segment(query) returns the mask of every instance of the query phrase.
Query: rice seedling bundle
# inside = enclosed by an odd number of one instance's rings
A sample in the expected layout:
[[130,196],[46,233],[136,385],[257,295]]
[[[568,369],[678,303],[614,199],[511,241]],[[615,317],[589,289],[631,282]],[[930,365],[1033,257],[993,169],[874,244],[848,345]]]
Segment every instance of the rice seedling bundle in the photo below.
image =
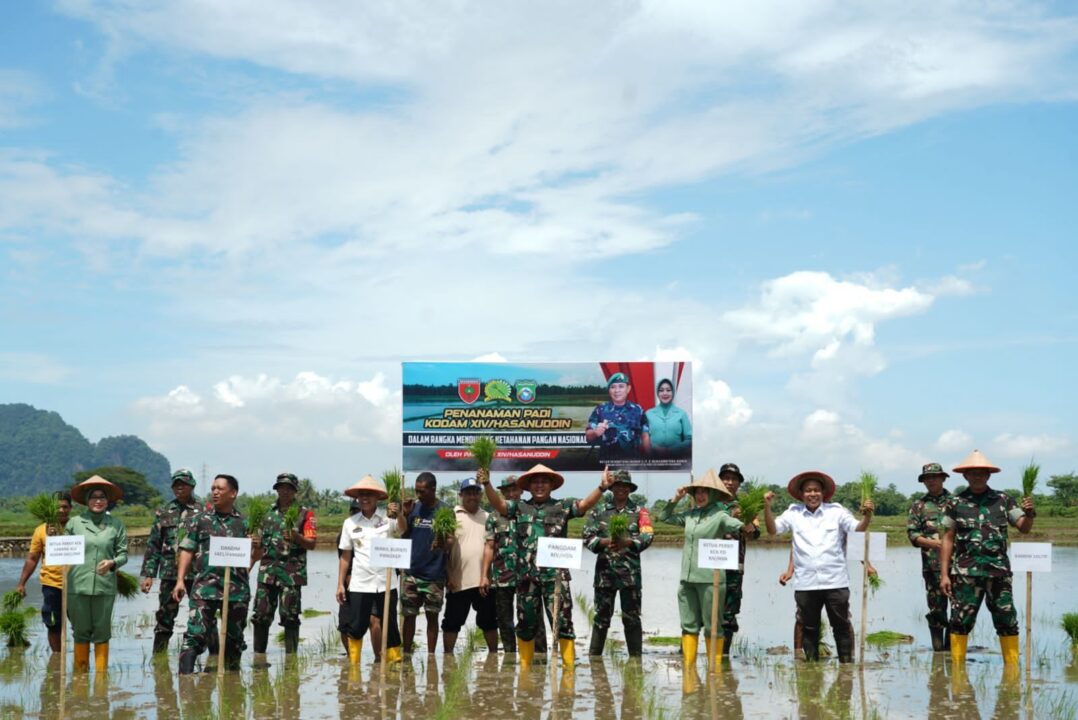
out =
[[27,619],[36,613],[35,608],[22,608],[22,602],[23,598],[17,591],[13,590],[4,594],[1,603],[3,611],[0,615],[0,633],[7,637],[7,647],[25,647],[29,645]]
[[497,446],[493,438],[486,436],[479,436],[469,447],[479,469],[489,471],[492,462],[496,452]]
[[260,538],[265,521],[271,507],[269,502],[266,498],[259,496],[250,498],[246,510],[248,529],[252,538]]
[[762,486],[752,486],[740,494],[737,499],[738,504],[740,508],[740,518],[741,522],[747,524],[753,522],[763,510],[764,504],[764,497],[767,491],[767,487]]
[[298,503],[293,502],[285,512],[282,517],[283,534],[288,539],[296,528],[299,519],[300,507]]
[[869,573],[868,578],[868,582],[870,590],[870,594],[873,596],[880,590],[885,583],[880,577],[878,573]]
[[117,571],[117,592],[119,596],[125,599],[131,599],[138,595],[139,589],[139,582],[138,578],[128,573],[121,571]]
[[627,516],[623,515],[613,515],[608,524],[608,529],[609,535],[612,540],[617,540],[627,538],[629,527],[629,520]]
[[47,525],[54,533],[59,531],[59,501],[53,494],[47,493],[41,493],[30,499],[27,503],[27,509],[38,521]]
[[872,500],[874,494],[878,485],[878,478],[874,473],[863,471],[860,477],[860,482],[862,494],[862,503]]
[[1023,497],[1032,497],[1036,487],[1040,467],[1031,460],[1029,464],[1024,468],[1022,478],[1022,487]]
[[435,513],[432,520],[432,530],[435,537],[431,547],[436,549],[444,546],[446,538],[454,534],[458,526],[454,510],[446,506],[438,509]]
[[870,643],[876,645],[887,645],[905,643],[911,643],[915,640],[912,636],[894,631],[885,630],[872,633],[866,635],[866,640]]
[[1062,616],[1061,626],[1070,638],[1073,645],[1078,646],[1078,612],[1067,613]]
[[397,468],[394,468],[383,472],[381,478],[385,486],[388,497],[387,501],[393,503],[400,503],[402,498],[403,477],[401,473]]

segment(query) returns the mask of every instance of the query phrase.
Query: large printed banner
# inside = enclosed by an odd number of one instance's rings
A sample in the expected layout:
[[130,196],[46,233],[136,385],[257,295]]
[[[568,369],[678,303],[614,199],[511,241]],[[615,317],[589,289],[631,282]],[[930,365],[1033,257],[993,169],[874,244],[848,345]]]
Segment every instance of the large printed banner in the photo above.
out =
[[489,363],[403,363],[403,466],[406,473],[427,470],[472,471],[476,468],[467,448],[480,434],[492,436],[499,447],[491,470],[522,471],[539,462],[560,471],[597,471],[605,467],[654,472],[690,470],[692,447],[692,400],[691,371],[689,362],[601,362],[529,364]]

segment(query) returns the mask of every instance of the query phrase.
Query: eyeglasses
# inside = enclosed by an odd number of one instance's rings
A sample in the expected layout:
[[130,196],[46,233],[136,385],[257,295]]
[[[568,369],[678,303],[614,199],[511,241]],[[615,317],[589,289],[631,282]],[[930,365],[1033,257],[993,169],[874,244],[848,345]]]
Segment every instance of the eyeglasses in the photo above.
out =
[[107,501],[107,495],[92,495],[88,497],[88,500],[92,502],[97,501]]

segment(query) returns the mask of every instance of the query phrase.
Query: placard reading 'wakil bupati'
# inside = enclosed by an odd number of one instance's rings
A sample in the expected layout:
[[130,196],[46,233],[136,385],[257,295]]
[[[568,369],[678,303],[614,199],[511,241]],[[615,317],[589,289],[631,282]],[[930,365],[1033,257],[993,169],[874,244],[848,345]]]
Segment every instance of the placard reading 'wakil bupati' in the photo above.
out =
[[700,539],[698,546],[698,567],[704,569],[739,570],[739,543],[735,540]]
[[524,470],[539,462],[559,471],[601,471],[604,467],[653,472],[688,472],[692,465],[692,386],[690,362],[512,363],[403,363],[402,370],[403,438],[404,471],[475,471],[469,447],[481,434],[492,437],[498,445],[491,470],[509,472]]
[[537,567],[547,567],[573,569],[580,569],[582,560],[582,540],[542,537],[538,539],[536,562]]
[[250,565],[252,542],[250,538],[239,538],[210,536],[210,544],[209,565],[217,567],[241,567],[246,568]]
[[372,567],[387,568],[397,568],[406,570],[410,568],[411,560],[411,550],[412,540],[408,539],[375,538],[371,540],[370,555],[370,563]]
[[80,535],[61,535],[57,536],[47,536],[45,542],[45,565],[82,565],[85,561],[85,537]]

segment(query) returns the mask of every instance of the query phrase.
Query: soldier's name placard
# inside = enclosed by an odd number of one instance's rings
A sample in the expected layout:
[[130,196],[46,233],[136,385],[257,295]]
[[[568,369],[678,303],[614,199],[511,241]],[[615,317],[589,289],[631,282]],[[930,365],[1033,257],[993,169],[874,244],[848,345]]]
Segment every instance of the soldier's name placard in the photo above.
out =
[[85,537],[80,535],[63,535],[59,536],[47,536],[45,540],[45,565],[82,565],[85,560]]
[[703,569],[724,570],[737,570],[739,566],[739,544],[737,540],[700,539],[698,545],[698,567]]
[[1012,543],[1009,548],[1009,555],[1012,572],[1051,572],[1052,558],[1052,543],[1041,543],[1023,542],[1021,543]]
[[250,565],[252,542],[250,538],[238,538],[210,536],[210,542],[209,565],[216,567],[239,567],[246,568]]
[[[880,532],[869,532],[869,561],[874,562],[883,562],[886,558],[886,533]],[[847,546],[847,556],[849,560],[860,561],[864,559],[864,549],[865,537],[863,532],[855,532],[848,535]]]
[[582,561],[582,541],[577,539],[569,539],[542,537],[538,539],[536,562],[537,567],[546,567],[572,569],[580,569]]
[[408,539],[380,538],[372,539],[370,547],[370,563],[372,567],[388,568],[409,569],[411,562],[411,548],[412,540]]

